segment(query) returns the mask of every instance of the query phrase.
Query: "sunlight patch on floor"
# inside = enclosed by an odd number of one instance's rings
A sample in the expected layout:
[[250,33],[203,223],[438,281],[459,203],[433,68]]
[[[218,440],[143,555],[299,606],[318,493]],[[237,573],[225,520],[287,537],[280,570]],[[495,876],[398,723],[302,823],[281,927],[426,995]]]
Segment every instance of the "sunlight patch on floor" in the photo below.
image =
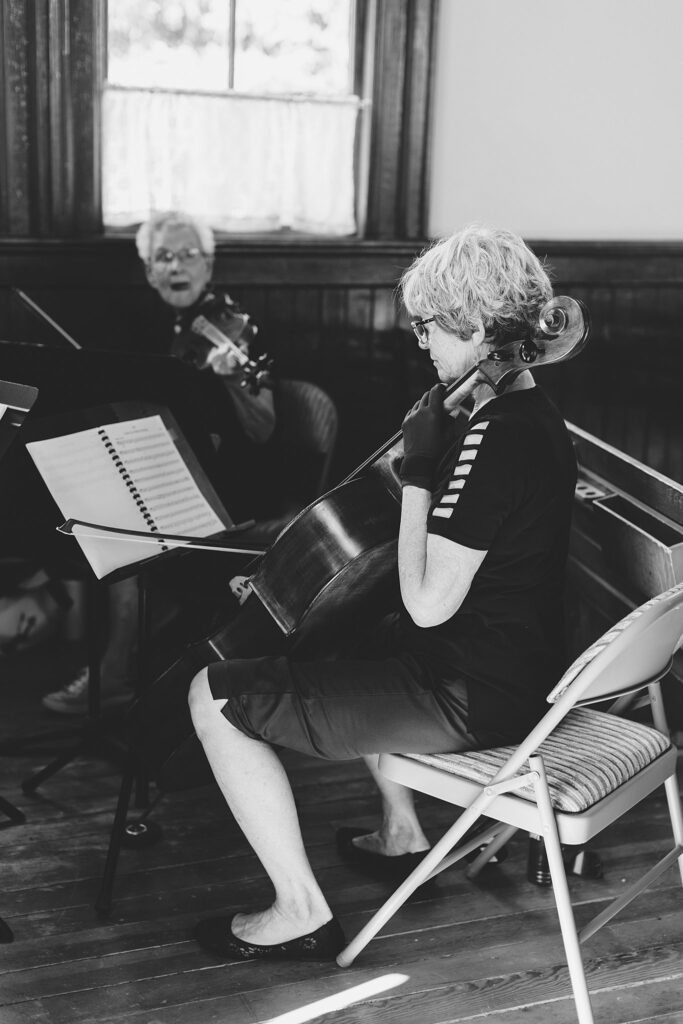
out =
[[261,1022],[261,1024],[302,1024],[326,1014],[341,1010],[353,1004],[374,996],[405,983],[408,979],[408,975],[400,974],[389,974],[352,987],[341,992]]

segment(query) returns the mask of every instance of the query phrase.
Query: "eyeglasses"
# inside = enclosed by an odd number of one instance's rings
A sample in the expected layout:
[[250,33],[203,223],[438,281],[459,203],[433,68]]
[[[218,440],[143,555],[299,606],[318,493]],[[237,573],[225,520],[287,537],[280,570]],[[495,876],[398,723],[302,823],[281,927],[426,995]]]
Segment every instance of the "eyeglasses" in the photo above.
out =
[[171,265],[176,258],[180,264],[195,264],[204,254],[201,249],[194,247],[181,249],[175,252],[167,249],[160,249],[156,251],[153,258],[153,262],[159,265],[166,266]]
[[425,325],[435,321],[435,315],[427,318],[411,320],[410,325],[421,347],[427,346],[429,343],[429,333]]

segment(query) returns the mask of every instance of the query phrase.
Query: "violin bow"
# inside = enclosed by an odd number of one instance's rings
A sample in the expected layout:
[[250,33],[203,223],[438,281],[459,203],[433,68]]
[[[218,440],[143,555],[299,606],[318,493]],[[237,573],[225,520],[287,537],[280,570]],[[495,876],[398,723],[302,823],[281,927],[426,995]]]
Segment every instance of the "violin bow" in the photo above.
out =
[[[188,536],[131,530],[70,518],[55,528],[62,534],[76,537],[109,539],[139,543],[155,543],[159,545],[177,547],[192,547],[202,550],[228,553],[261,555],[265,554],[265,549],[249,546],[234,546],[228,543],[209,544],[202,538]],[[250,520],[232,527],[228,532],[237,533],[254,525],[254,521]],[[83,527],[92,532],[76,531],[75,527]]]

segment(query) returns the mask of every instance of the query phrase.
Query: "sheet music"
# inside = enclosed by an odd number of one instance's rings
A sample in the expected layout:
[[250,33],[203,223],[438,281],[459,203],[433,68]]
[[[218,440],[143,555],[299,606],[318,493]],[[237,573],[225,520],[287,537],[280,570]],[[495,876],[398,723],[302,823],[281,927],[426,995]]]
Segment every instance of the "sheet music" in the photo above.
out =
[[110,424],[106,428],[107,434],[135,483],[160,532],[205,537],[223,530],[224,525],[203,496],[159,415]]
[[[150,530],[150,518],[159,531],[204,538],[226,528],[202,494],[159,415],[113,423],[63,436],[29,443],[26,447],[65,518],[74,518],[125,529]],[[98,579],[121,567],[160,553],[163,548],[159,543],[132,543],[124,540],[79,536],[77,527],[73,532]]]

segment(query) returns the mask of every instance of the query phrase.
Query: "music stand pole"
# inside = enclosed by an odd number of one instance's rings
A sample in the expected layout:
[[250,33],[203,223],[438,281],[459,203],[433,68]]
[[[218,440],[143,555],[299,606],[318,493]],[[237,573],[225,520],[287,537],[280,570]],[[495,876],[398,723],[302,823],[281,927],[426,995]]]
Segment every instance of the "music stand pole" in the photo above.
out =
[[[38,396],[38,390],[33,387],[0,380],[0,459],[15,437]],[[25,815],[13,804],[0,795],[0,811],[16,824],[23,824],[26,820]],[[8,943],[13,941],[13,932],[7,923],[0,917],[0,942]]]

